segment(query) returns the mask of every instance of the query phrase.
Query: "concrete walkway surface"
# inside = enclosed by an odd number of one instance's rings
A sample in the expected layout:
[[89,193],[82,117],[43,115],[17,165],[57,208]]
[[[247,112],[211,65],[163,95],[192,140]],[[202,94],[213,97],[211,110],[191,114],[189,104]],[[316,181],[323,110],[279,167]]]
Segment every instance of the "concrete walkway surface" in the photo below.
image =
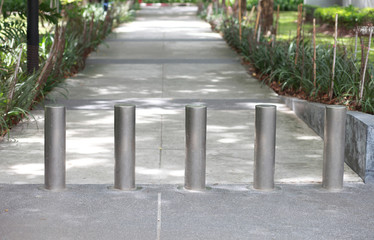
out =
[[344,191],[337,193],[326,192],[316,185],[278,184],[278,189],[272,192],[261,192],[249,189],[244,185],[226,185],[212,186],[212,189],[205,192],[190,192],[179,189],[174,185],[143,185],[141,190],[130,192],[116,191],[109,189],[104,185],[70,185],[65,192],[51,192],[37,189],[43,185],[1,185],[0,231],[2,240],[27,239],[96,239],[100,240],[115,239],[128,239],[203,240],[252,239],[256,240],[271,239],[308,239],[312,240],[329,239],[372,239],[374,232],[372,226],[374,214],[374,185],[346,184]]
[[[230,49],[219,34],[211,32],[209,25],[196,16],[197,7],[144,7],[137,15],[136,21],[122,25],[88,58],[85,70],[66,81],[64,87],[49,94],[46,104],[64,104],[67,108],[67,191],[55,193],[43,190],[44,174],[44,112],[42,107],[32,111],[34,119],[21,123],[10,132],[9,140],[0,143],[0,239],[353,239],[370,239],[374,234],[368,223],[373,219],[373,187],[362,183],[361,179],[346,165],[344,174],[346,187],[341,193],[331,193],[321,189],[323,149],[323,140],[285,106],[274,92],[247,74],[237,54]],[[207,183],[212,189],[201,193],[188,192],[178,187],[184,184],[185,135],[184,106],[195,103],[208,105],[207,146]],[[272,192],[260,192],[250,189],[253,179],[254,137],[254,109],[256,104],[273,104],[277,106],[277,139],[275,179],[278,189]],[[114,182],[114,105],[120,103],[136,104],[136,181],[141,191],[123,192],[108,189]]]
[[[209,24],[202,21],[196,15],[196,7],[147,7],[138,13],[136,21],[121,26],[88,59],[85,70],[75,77],[68,79],[62,89],[57,89],[48,96],[48,103],[64,104],[67,108],[67,184],[109,184],[113,182],[114,154],[114,105],[118,103],[131,103],[137,105],[136,134],[136,177],[139,184],[181,184],[184,180],[185,132],[185,117],[184,108],[186,104],[200,103],[208,105],[207,162],[207,184],[239,184],[252,182],[253,176],[254,138],[254,107],[258,104],[276,104],[278,109],[277,126],[276,178],[277,183],[308,183],[321,182],[323,151],[323,141],[284,105],[279,103],[277,95],[266,86],[262,86],[257,80],[248,75],[237,54],[229,48],[219,34],[211,32]],[[0,164],[0,183],[41,184],[44,180],[44,110],[36,110],[31,112],[37,121],[32,120],[18,126],[12,130],[9,141],[1,142],[2,160]],[[362,181],[349,167],[345,165],[345,181]]]

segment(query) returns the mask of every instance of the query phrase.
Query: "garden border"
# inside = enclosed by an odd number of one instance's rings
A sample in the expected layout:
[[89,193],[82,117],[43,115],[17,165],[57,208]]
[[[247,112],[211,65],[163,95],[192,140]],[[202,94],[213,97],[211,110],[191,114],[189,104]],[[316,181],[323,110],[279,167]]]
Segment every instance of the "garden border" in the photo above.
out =
[[[347,111],[346,130],[345,157],[345,162],[363,179],[365,183],[370,182],[374,183],[374,116],[369,114],[355,111]],[[292,111],[321,137],[324,138],[324,120],[325,104],[317,103],[290,97],[280,96],[282,102],[288,106]]]

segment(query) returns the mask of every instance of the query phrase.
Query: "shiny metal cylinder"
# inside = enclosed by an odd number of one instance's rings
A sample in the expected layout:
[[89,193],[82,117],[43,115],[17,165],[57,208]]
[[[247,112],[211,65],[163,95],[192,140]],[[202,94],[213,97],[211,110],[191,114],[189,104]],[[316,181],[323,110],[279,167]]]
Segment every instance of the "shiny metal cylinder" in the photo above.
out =
[[135,183],[135,117],[135,113],[136,107],[133,105],[115,105],[115,126],[114,130],[115,144],[115,171],[114,188],[122,190],[133,190],[136,188]]
[[206,186],[206,137],[207,115],[207,110],[206,106],[189,105],[185,107],[186,120],[185,124],[186,138],[186,147],[185,170],[185,183],[184,188],[190,190],[205,190]]
[[57,106],[51,105],[45,107],[45,142],[44,146],[45,156],[45,188],[49,190],[61,190],[65,189],[66,185],[66,110],[64,106]]
[[255,109],[255,136],[254,171],[254,188],[260,190],[270,190],[274,189],[275,156],[276,138],[276,105],[257,105]]
[[325,113],[324,138],[324,146],[323,169],[323,173],[322,184],[323,188],[330,190],[339,190],[343,188],[344,168],[345,140],[346,118],[346,106],[326,106]]

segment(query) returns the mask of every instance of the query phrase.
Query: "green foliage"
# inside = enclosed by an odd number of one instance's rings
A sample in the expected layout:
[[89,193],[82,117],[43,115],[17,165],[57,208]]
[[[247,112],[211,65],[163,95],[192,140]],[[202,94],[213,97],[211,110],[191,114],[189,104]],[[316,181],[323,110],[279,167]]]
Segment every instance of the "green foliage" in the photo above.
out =
[[274,0],[274,9],[276,9],[276,6],[279,5],[281,11],[296,11],[298,9],[298,5],[303,3],[303,0]]
[[0,46],[0,52],[7,53],[8,53],[16,46],[26,41],[26,22],[21,20],[13,19],[4,19],[4,20],[0,22],[0,40],[2,44]]
[[61,15],[55,11],[57,10],[53,8],[50,8],[49,4],[43,2],[39,4],[39,17],[44,20],[51,23],[56,24],[58,23],[58,19],[61,18]]
[[362,25],[366,23],[374,21],[374,8],[370,8],[360,9],[351,5],[347,7],[336,6],[325,8],[319,8],[314,11],[314,16],[321,21],[328,23],[332,25],[335,24],[335,15],[338,14],[339,24],[349,27],[352,27],[358,25]]
[[[0,69],[0,136],[4,135],[12,126],[20,120],[28,115],[28,111],[35,103],[36,96],[43,96],[54,88],[59,86],[64,77],[72,75],[84,67],[84,63],[85,59],[90,52],[96,48],[111,31],[112,27],[122,22],[131,20],[134,12],[128,9],[129,6],[124,3],[118,3],[112,4],[112,8],[105,15],[101,4],[90,4],[84,7],[79,6],[75,2],[64,6],[66,26],[65,39],[65,46],[61,61],[56,65],[53,66],[46,80],[46,83],[41,90],[37,83],[43,69],[50,54],[54,39],[54,33],[48,33],[41,36],[39,47],[40,67],[38,71],[33,74],[27,74],[26,19],[11,17],[7,17],[0,22],[0,60],[1,64]],[[40,3],[41,9],[51,12],[54,11],[47,6]],[[45,18],[50,24],[54,24],[54,20],[50,18]],[[49,17],[57,17],[57,15],[49,15]],[[15,71],[18,63],[19,67],[17,72]],[[14,1],[15,4],[21,1]],[[89,29],[92,23],[92,30]]]
[[[27,15],[27,1],[23,0],[5,0],[3,5],[2,12],[4,18],[7,18],[11,16],[11,15],[18,16],[22,19],[26,19]],[[59,18],[61,18],[60,14],[56,12],[56,9],[54,9],[50,8],[49,3],[45,2],[41,2],[39,5],[39,17],[42,19],[54,24],[57,24]]]
[[319,6],[304,4],[306,5],[303,5],[304,10],[305,8],[306,15],[305,17],[307,22],[308,20],[309,22],[313,20],[314,16],[314,14],[315,10],[319,8]]
[[197,0],[144,0],[141,2],[148,3],[197,3]]
[[61,4],[63,5],[67,5],[68,4],[82,2],[82,0],[60,0]]
[[[276,10],[278,5],[280,6],[280,10],[283,11],[293,11],[297,10],[298,6],[298,5],[303,3],[303,0],[274,0],[274,10]],[[253,6],[257,6],[258,4],[258,0],[247,0],[247,7],[249,11],[252,7]]]
[[18,14],[22,19],[26,18],[27,6],[27,1],[23,0],[4,0],[4,3],[2,9],[2,14],[4,18],[6,18],[10,16],[10,14]]
[[[258,43],[253,34],[253,28],[242,25],[242,42],[239,38],[239,28],[237,19],[233,18],[224,18],[216,23],[223,34],[225,39],[233,48],[238,50],[242,55],[256,70],[256,72],[264,77],[264,82],[279,85],[283,91],[288,92],[305,94],[308,99],[321,99],[328,95],[332,73],[333,55],[333,45],[323,44],[316,45],[316,67],[317,65],[316,85],[314,85],[313,62],[313,51],[312,44],[308,41],[301,40],[299,50],[296,49],[296,40],[286,41],[277,41],[273,47],[269,38],[261,36]],[[365,112],[374,114],[374,65],[370,63],[367,70],[364,92],[364,98],[359,101],[359,87],[361,78],[360,67],[361,63],[352,58],[352,53],[347,51],[345,46],[339,44],[337,51],[335,70],[335,82],[333,91],[336,102],[354,107]],[[298,50],[298,60],[295,65],[295,55]],[[219,19],[211,15],[209,19]]]

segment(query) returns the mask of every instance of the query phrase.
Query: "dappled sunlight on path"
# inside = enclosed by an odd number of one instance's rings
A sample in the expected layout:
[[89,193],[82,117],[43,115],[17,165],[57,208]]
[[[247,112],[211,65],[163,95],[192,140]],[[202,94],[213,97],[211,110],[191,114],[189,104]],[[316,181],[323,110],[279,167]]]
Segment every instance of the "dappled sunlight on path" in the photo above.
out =
[[[149,7],[140,11],[136,21],[122,25],[88,59],[85,70],[66,80],[61,90],[56,89],[48,95],[46,103],[64,104],[67,108],[67,146],[66,161],[67,175],[66,180],[68,184],[114,184],[114,120],[113,105],[126,103],[137,105],[136,116],[136,180],[138,184],[182,184],[184,180],[185,142],[185,117],[184,106],[188,104],[206,104],[208,108],[207,143],[207,184],[250,184],[253,180],[254,140],[254,109],[257,104],[275,104],[278,110],[277,123],[277,138],[275,182],[280,183],[321,183],[322,175],[323,141],[285,105],[281,104],[276,94],[249,75],[240,63],[240,57],[226,45],[219,34],[211,32],[209,24],[202,21],[195,15],[196,7],[164,8]],[[0,163],[0,183],[35,183],[42,184],[44,180],[44,113],[41,106],[31,112],[36,120],[25,121],[10,131],[9,140],[0,143],[1,158]],[[354,172],[345,165],[345,181],[361,181]]]

